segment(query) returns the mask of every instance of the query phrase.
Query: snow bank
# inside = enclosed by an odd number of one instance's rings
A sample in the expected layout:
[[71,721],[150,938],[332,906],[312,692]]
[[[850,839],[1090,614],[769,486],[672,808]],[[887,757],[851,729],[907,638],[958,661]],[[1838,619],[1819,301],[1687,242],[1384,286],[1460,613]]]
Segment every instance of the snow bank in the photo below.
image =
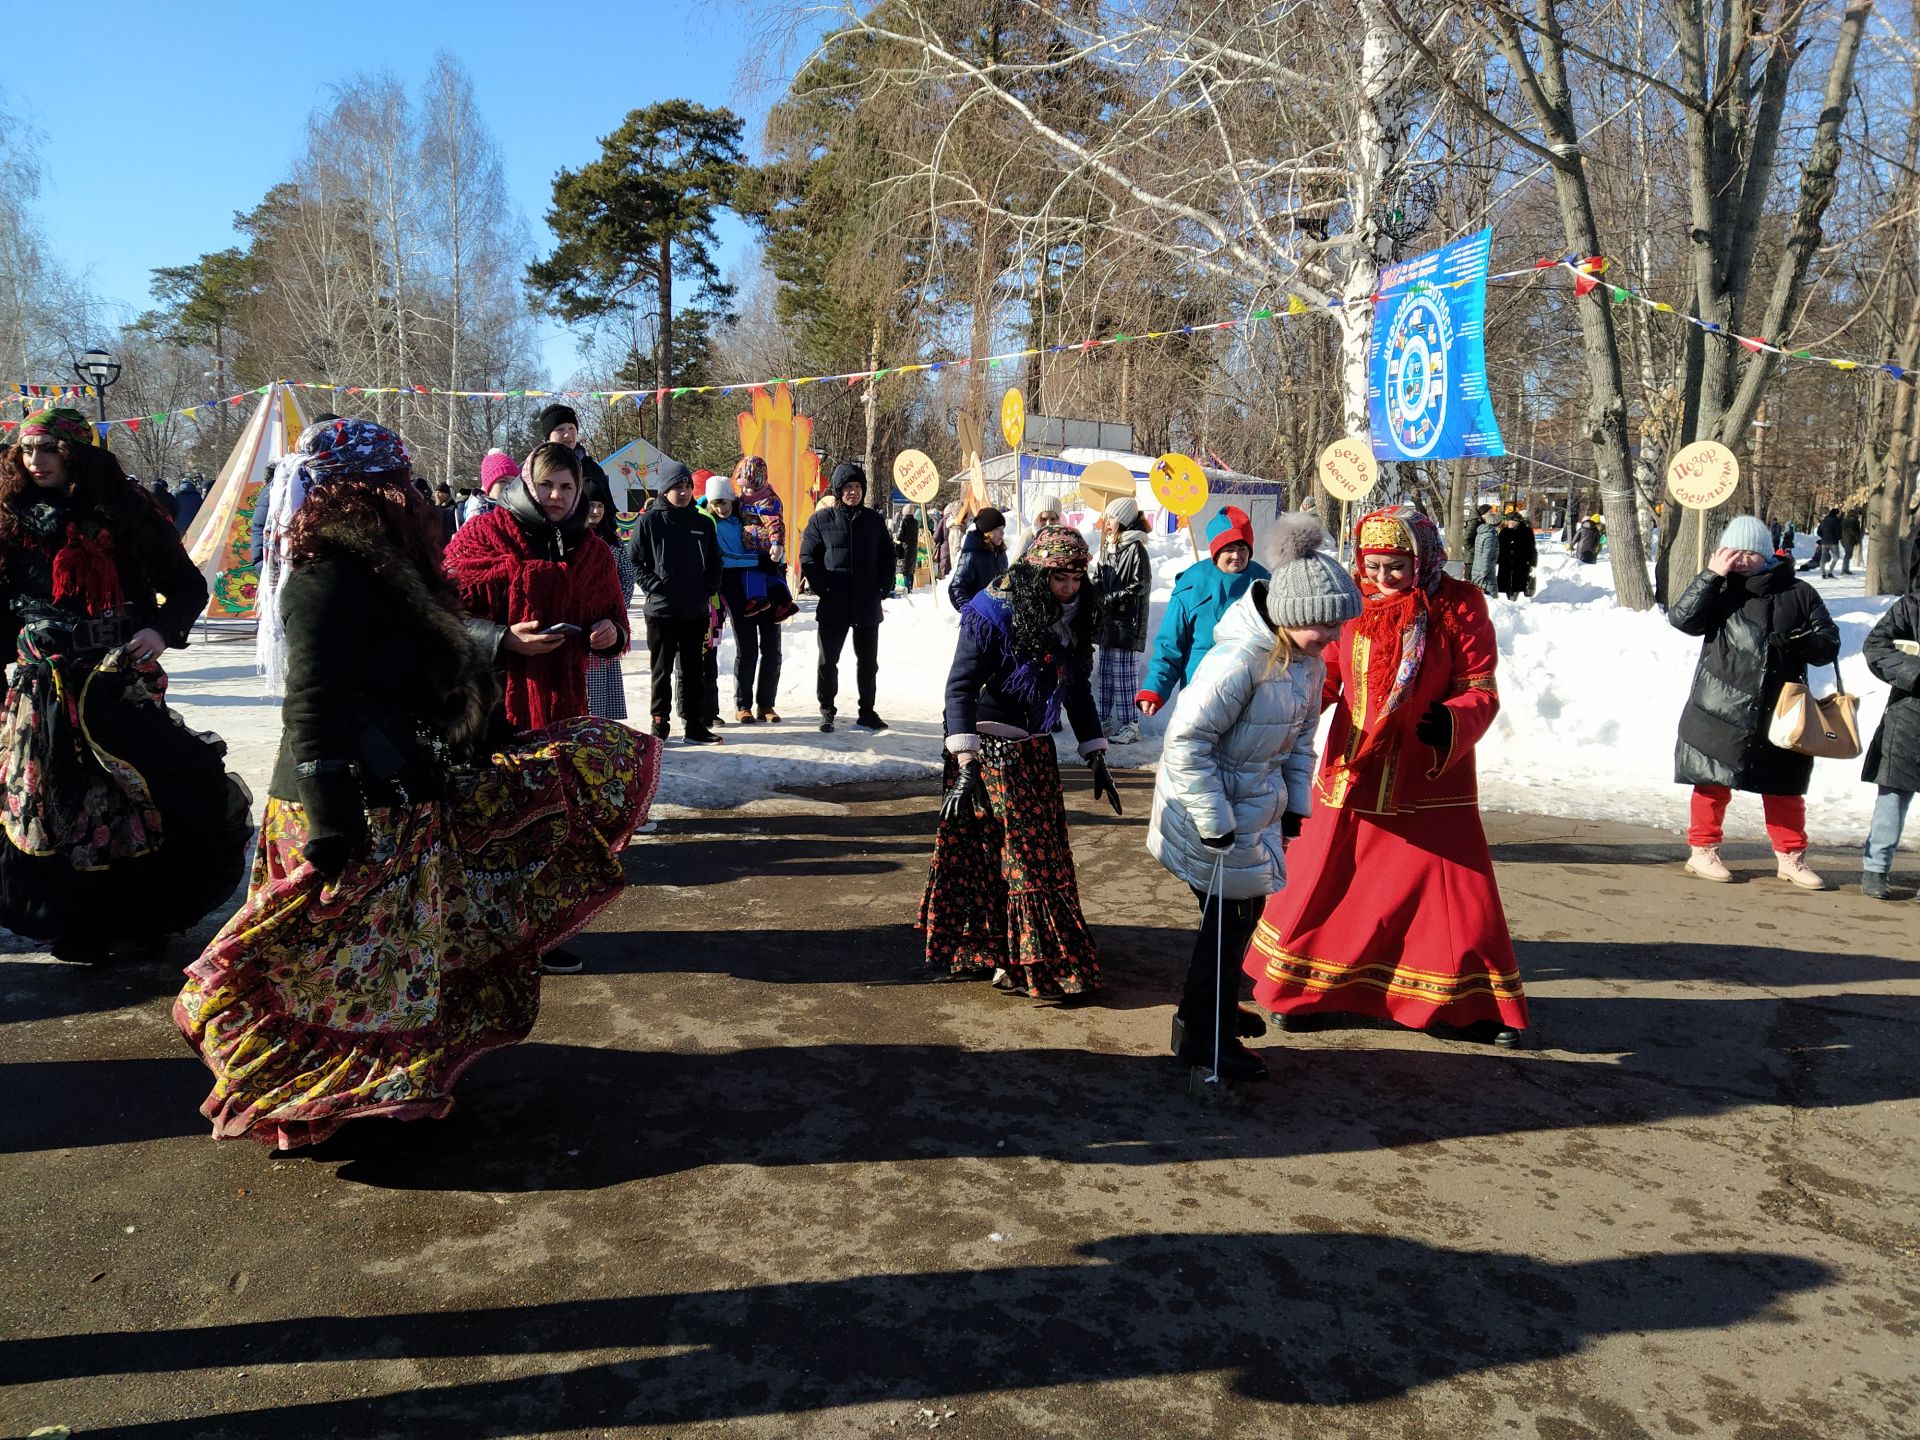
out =
[[[1674,735],[1699,648],[1657,613],[1637,614],[1616,609],[1608,565],[1583,566],[1547,541],[1535,599],[1490,602],[1500,646],[1502,712],[1478,751],[1486,806],[1515,812],[1626,821],[1678,831],[1684,822],[1685,792],[1671,781]],[[881,631],[878,706],[893,728],[875,735],[855,728],[854,664],[850,646],[841,658],[840,729],[819,735],[815,680],[819,644],[810,601],[783,629],[784,664],[777,706],[786,719],[780,726],[725,726],[722,746],[670,744],[660,801],[669,806],[724,808],[770,801],[787,790],[853,782],[938,778],[944,686],[958,620],[939,589],[891,599]],[[192,649],[169,656],[172,700],[191,724],[226,736],[235,765],[262,797],[279,735],[278,702],[263,697],[253,669],[251,627],[202,627]],[[1859,659],[1861,642],[1889,601],[1862,598],[1859,576],[1817,583],[1842,630],[1847,688],[1863,697],[1863,734],[1872,734],[1888,692]],[[1874,791],[1860,782],[1858,762],[1816,762],[1808,819],[1816,841],[1856,844],[1865,832]],[[1155,628],[1178,573],[1194,560],[1183,534],[1150,537]],[[1157,759],[1166,714],[1143,723],[1141,742],[1113,752],[1116,764],[1151,767]],[[644,650],[625,659],[629,712],[643,725],[649,710]],[[1729,813],[1729,833],[1746,839],[1763,835],[1758,803],[1739,799]],[[720,654],[722,716],[733,715],[731,636]]]

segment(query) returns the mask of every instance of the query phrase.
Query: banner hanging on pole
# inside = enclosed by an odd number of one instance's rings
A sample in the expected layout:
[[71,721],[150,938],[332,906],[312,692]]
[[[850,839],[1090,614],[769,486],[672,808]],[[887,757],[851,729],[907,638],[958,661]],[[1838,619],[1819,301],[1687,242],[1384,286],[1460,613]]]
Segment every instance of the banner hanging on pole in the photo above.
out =
[[1379,460],[1429,460],[1506,454],[1488,394],[1483,344],[1486,284],[1492,232],[1488,230],[1384,269],[1374,309],[1369,358],[1370,441]]

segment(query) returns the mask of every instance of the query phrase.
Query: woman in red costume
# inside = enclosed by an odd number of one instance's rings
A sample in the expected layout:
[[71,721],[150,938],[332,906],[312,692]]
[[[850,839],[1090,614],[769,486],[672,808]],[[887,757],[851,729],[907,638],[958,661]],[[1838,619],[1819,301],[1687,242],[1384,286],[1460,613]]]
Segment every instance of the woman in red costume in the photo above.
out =
[[1337,706],[1315,786],[1312,813],[1289,857],[1290,883],[1270,898],[1245,961],[1258,1000],[1287,1029],[1309,1028],[1305,1017],[1342,1013],[1386,1019],[1417,1030],[1442,1025],[1502,1045],[1515,1045],[1528,1021],[1519,975],[1479,813],[1473,749],[1498,712],[1496,639],[1481,590],[1444,574],[1445,543],[1430,519],[1402,504],[1367,514],[1358,523],[1356,553],[1365,609],[1327,655],[1322,703]]

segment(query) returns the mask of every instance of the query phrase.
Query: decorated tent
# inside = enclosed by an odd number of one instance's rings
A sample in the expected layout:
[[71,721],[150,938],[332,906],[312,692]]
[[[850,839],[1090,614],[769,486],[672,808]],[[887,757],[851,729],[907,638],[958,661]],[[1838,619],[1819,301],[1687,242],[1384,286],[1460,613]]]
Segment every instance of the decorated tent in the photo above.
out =
[[306,423],[292,389],[277,383],[269,386],[224,464],[185,537],[188,554],[206,578],[210,593],[207,616],[218,619],[254,619],[258,574],[252,558],[251,521],[273,462],[292,446]]

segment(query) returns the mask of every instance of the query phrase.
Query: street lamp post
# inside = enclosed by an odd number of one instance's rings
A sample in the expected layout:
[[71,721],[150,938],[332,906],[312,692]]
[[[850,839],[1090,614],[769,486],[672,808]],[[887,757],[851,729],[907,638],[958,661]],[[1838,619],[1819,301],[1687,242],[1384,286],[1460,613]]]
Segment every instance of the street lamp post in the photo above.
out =
[[106,419],[105,391],[120,377],[122,366],[103,349],[96,346],[86,351],[74,365],[74,372],[83,382],[94,387],[99,408],[99,418],[103,425]]

